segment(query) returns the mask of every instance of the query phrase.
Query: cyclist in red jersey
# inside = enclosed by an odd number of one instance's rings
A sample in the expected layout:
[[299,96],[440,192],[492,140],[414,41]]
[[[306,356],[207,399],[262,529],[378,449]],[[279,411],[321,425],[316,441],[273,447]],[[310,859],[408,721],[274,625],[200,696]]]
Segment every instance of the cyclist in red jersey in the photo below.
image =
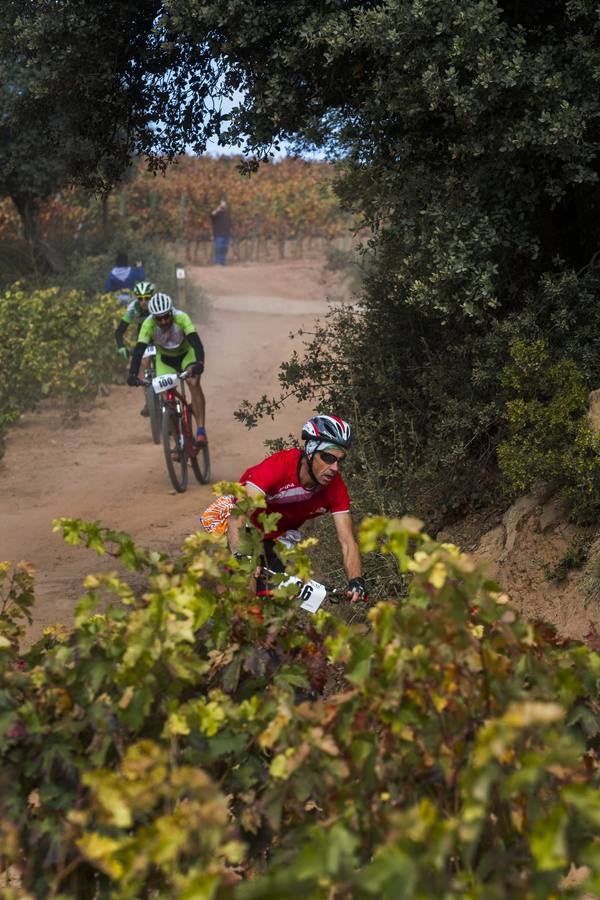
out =
[[[244,472],[240,479],[250,496],[264,495],[266,499],[266,512],[280,514],[276,529],[263,536],[264,554],[267,566],[276,571],[282,571],[283,567],[276,553],[277,540],[287,543],[286,536],[298,529],[307,520],[331,512],[333,516],[348,581],[347,591],[353,603],[366,597],[365,584],[361,574],[361,561],[358,546],[354,536],[350,512],[350,498],[340,470],[351,442],[351,429],[347,423],[335,416],[319,415],[308,420],[301,431],[305,449],[294,449],[277,452]],[[229,516],[228,536],[230,548],[235,553],[238,547],[240,529],[244,523],[240,516]],[[252,516],[253,522],[259,529],[258,516],[262,510]]]

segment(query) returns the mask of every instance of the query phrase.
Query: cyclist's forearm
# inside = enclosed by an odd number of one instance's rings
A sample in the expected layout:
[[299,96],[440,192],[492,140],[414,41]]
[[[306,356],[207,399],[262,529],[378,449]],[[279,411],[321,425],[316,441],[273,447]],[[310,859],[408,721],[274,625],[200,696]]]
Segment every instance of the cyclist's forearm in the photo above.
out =
[[144,342],[138,341],[135,346],[132,354],[129,372],[130,377],[137,375],[144,352],[148,345]]
[[124,335],[129,324],[122,319],[115,332],[115,336],[117,347],[120,348],[124,347]]
[[336,529],[338,539],[342,553],[344,568],[349,580],[356,578],[361,576],[362,570],[360,553],[353,530],[351,518],[349,512],[335,514],[333,517]]
[[349,581],[362,575],[362,567],[360,553],[356,541],[341,543],[344,568]]
[[205,360],[205,355],[203,346],[198,334],[196,332],[192,332],[187,335],[187,339],[190,345],[194,351],[196,355],[196,361],[203,364]]

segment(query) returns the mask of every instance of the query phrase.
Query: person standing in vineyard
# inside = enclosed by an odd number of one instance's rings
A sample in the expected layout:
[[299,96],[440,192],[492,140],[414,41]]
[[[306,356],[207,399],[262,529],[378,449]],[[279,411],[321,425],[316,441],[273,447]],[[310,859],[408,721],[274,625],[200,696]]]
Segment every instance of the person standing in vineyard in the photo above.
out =
[[218,205],[211,213],[211,222],[213,234],[214,254],[214,265],[225,265],[231,236],[231,217],[226,199],[222,197]]

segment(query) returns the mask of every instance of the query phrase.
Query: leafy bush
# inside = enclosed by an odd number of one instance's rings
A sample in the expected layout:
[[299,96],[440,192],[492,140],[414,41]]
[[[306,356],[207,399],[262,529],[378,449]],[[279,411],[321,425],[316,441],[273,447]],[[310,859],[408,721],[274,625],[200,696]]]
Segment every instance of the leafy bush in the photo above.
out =
[[3,335],[0,350],[0,440],[8,424],[18,419],[22,412],[33,409],[40,400],[46,397],[73,404],[96,389],[100,383],[112,381],[118,370],[114,339],[114,331],[122,309],[113,297],[104,295],[90,299],[81,292],[73,290],[62,292],[57,288],[27,292],[18,284],[4,291],[0,298],[0,331]]
[[160,241],[140,234],[139,230],[122,223],[120,227],[111,228],[109,239],[100,233],[91,235],[84,232],[79,236],[69,235],[61,239],[53,237],[51,244],[46,245],[56,264],[56,271],[50,276],[47,270],[39,271],[36,267],[29,247],[25,241],[0,240],[0,290],[8,290],[14,282],[19,281],[25,292],[58,288],[62,294],[73,290],[86,294],[91,304],[103,290],[107,275],[114,265],[117,252],[128,252],[130,261],[141,259],[144,263],[147,279],[152,281],[162,291],[171,294],[177,304],[185,307],[187,311],[201,309],[205,299],[203,292],[188,278],[185,285],[186,290],[185,303],[180,299],[179,290],[181,286],[176,277],[176,268],[179,263]]
[[506,405],[506,414],[510,435],[498,448],[499,464],[517,490],[528,490],[536,481],[545,480],[556,483],[573,504],[591,510],[600,505],[600,437],[593,430],[587,418],[588,395],[583,376],[573,360],[565,358],[553,363],[547,343],[540,340],[535,342],[515,341],[511,347],[512,362],[505,367],[501,380],[513,395]]
[[[12,865],[23,890],[36,897],[200,897],[239,900],[276,897],[353,898],[549,896],[556,893],[570,864],[587,865],[580,885],[565,892],[574,897],[600,888],[597,742],[600,730],[596,699],[600,657],[583,645],[556,642],[548,629],[521,622],[480,566],[452,547],[431,542],[415,521],[374,517],[361,525],[361,549],[392,556],[410,582],[405,602],[380,602],[370,611],[368,634],[323,611],[308,620],[283,588],[259,606],[247,590],[252,561],[233,562],[222,539],[200,533],[189,538],[178,560],[137,548],[128,536],[75,520],[58,521],[68,543],[87,543],[101,553],[111,553],[145,581],[138,596],[117,574],[88,577],[72,632],[49,628],[41,642],[21,653],[16,645],[20,623],[31,607],[31,577],[22,566],[2,567],[0,727],[0,872]],[[330,665],[335,665],[337,690],[322,687]],[[307,574],[304,551],[287,565]]]

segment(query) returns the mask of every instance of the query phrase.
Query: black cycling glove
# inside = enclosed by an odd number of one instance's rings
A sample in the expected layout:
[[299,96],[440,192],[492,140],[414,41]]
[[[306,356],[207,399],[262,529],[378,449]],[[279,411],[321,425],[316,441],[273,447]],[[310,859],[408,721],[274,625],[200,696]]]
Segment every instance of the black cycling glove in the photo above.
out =
[[347,589],[349,593],[355,592],[359,594],[361,600],[365,600],[367,595],[366,594],[366,587],[364,578],[359,576],[349,580]]

